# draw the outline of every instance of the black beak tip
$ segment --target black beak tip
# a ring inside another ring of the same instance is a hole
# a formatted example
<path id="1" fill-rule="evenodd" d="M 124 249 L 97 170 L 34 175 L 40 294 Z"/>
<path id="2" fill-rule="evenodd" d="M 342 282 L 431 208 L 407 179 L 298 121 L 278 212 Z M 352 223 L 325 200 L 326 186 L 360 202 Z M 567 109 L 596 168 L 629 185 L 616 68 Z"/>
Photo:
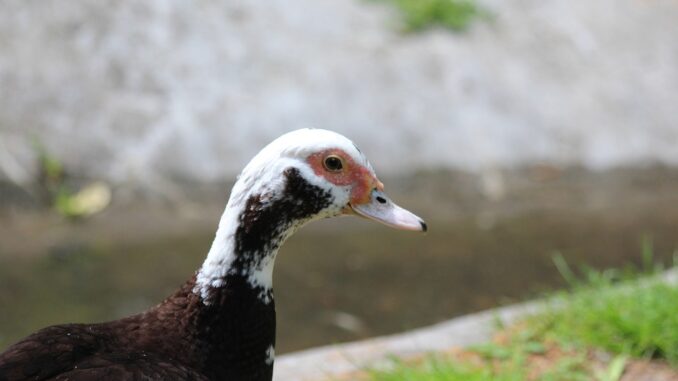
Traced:
<path id="1" fill-rule="evenodd" d="M 423 232 L 427 232 L 427 225 L 424 221 L 420 221 L 420 224 Z"/>

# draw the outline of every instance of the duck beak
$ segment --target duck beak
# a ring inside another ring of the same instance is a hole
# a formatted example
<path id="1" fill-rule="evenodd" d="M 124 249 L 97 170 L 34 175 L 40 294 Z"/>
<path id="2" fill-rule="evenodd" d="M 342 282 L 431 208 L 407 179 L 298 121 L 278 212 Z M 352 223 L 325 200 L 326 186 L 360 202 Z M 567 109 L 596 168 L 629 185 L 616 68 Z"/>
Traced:
<path id="1" fill-rule="evenodd" d="M 365 202 L 349 204 L 350 209 L 357 215 L 373 220 L 397 229 L 427 232 L 427 225 L 421 218 L 397 205 L 381 190 L 374 188 L 371 192 L 369 199 Z"/>

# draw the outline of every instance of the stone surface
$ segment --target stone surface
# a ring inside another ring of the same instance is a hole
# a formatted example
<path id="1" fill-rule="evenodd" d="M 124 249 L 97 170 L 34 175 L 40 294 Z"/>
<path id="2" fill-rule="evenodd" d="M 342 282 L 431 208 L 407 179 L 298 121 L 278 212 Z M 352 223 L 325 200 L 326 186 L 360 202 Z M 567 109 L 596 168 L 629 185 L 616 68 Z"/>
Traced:
<path id="1" fill-rule="evenodd" d="M 274 381 L 315 381 L 328 379 L 343 374 L 360 370 L 367 366 L 378 366 L 380 361 L 387 361 L 391 356 L 408 357 L 428 352 L 448 350 L 457 347 L 464 347 L 489 341 L 495 330 L 497 321 L 509 324 L 519 318 L 538 309 L 538 303 L 530 303 L 501 308 L 461 317 L 428 327 L 400 334 L 376 338 L 358 342 L 318 348 L 280 356 L 275 362 Z"/>
<path id="2" fill-rule="evenodd" d="M 475 170 L 538 160 L 581 164 L 596 168 L 649 161 L 678 163 L 678 130 L 674 117 L 678 96 L 678 3 L 671 0 L 644 1 L 636 0 L 482 0 L 491 18 L 477 21 L 465 35 L 436 30 L 416 35 L 401 34 L 397 14 L 385 4 L 356 0 L 315 0 L 250 2 L 225 0 L 195 3 L 176 1 L 41 1 L 7 0 L 0 4 L 0 176 L 19 182 L 29 181 L 35 172 L 34 140 L 38 140 L 74 174 L 159 188 L 176 178 L 206 181 L 223 180 L 238 170 L 261 146 L 286 130 L 309 126 L 328 128 L 347 134 L 359 143 L 382 173 L 425 167 L 458 167 Z"/>

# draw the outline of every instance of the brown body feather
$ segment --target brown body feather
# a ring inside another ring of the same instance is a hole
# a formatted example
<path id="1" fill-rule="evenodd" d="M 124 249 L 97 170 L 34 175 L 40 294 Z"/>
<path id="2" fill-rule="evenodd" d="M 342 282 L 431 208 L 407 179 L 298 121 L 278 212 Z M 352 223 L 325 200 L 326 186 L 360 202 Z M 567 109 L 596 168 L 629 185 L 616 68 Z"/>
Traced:
<path id="1" fill-rule="evenodd" d="M 232 279 L 229 288 L 216 289 L 212 304 L 208 306 L 201 303 L 199 296 L 192 292 L 195 283 L 194 277 L 173 295 L 157 306 L 141 314 L 111 322 L 98 324 L 72 324 L 53 326 L 40 330 L 8 348 L 0 357 L 0 381 L 43 380 L 271 380 L 272 364 L 266 364 L 266 351 L 275 339 L 275 313 L 273 304 L 264 304 L 256 297 L 256 291 L 243 282 L 239 287 L 237 278 Z"/>

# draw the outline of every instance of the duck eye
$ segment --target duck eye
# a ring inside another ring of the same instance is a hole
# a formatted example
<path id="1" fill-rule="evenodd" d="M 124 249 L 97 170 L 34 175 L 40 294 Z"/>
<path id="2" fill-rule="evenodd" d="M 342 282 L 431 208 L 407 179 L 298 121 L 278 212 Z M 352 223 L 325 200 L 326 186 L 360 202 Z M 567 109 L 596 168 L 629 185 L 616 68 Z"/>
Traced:
<path id="1" fill-rule="evenodd" d="M 327 157 L 326 157 L 323 162 L 324 166 L 328 171 L 335 172 L 341 171 L 343 167 L 343 163 L 341 158 L 335 155 L 331 155 Z"/>

